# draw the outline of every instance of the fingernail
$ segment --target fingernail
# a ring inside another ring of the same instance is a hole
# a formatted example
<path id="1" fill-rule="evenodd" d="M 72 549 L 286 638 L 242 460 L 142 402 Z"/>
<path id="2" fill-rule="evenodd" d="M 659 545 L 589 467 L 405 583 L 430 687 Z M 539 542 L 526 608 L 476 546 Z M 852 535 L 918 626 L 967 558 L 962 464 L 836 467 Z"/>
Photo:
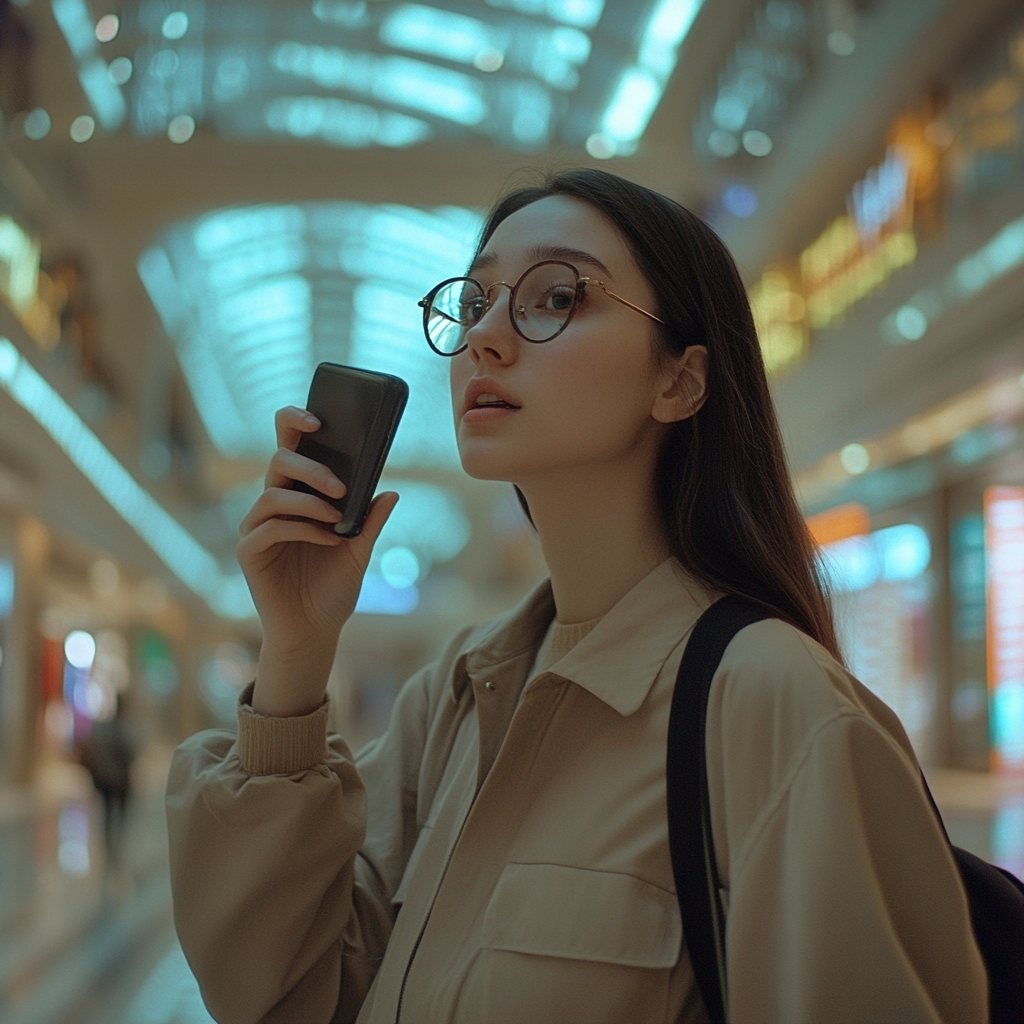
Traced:
<path id="1" fill-rule="evenodd" d="M 315 425 L 319 425 L 319 420 L 315 416 L 310 413 L 306 412 L 304 415 L 305 422 Z"/>
<path id="2" fill-rule="evenodd" d="M 344 486 L 340 480 L 335 477 L 331 477 L 328 481 L 328 487 L 332 493 L 337 493 L 339 498 L 344 489 Z"/>

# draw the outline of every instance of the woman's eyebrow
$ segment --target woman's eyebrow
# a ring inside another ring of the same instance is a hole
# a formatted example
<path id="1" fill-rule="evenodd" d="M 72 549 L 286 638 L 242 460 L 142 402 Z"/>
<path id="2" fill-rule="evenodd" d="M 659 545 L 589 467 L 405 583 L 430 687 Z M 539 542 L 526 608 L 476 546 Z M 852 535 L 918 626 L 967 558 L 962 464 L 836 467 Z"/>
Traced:
<path id="1" fill-rule="evenodd" d="M 570 247 L 556 246 L 535 246 L 528 251 L 526 255 L 529 260 L 538 262 L 546 260 L 559 260 L 569 262 L 573 264 L 585 263 L 597 269 L 610 279 L 615 279 L 609 269 L 597 257 L 583 250 Z M 493 253 L 481 253 L 475 259 L 467 272 L 471 275 L 479 270 L 494 266 L 498 261 L 497 255 Z"/>

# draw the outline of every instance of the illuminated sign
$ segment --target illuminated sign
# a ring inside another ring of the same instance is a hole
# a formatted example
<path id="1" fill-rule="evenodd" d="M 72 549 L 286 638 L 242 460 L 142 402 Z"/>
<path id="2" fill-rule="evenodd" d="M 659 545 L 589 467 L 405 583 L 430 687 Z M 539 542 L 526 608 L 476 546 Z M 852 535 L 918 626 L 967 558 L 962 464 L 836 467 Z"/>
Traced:
<path id="1" fill-rule="evenodd" d="M 1024 487 L 989 487 L 984 495 L 985 540 L 987 575 L 987 655 L 993 768 L 1024 771 Z"/>
<path id="2" fill-rule="evenodd" d="M 870 517 L 866 507 L 858 503 L 847 503 L 806 518 L 806 522 L 812 538 L 817 545 L 823 546 L 852 537 L 870 533 Z"/>
<path id="3" fill-rule="evenodd" d="M 806 318 L 806 305 L 794 276 L 779 268 L 768 268 L 751 290 L 749 297 L 766 369 L 770 374 L 801 359 L 806 352 L 808 343 L 808 330 Z"/>
<path id="4" fill-rule="evenodd" d="M 853 189 L 849 198 L 849 212 L 838 218 L 801 254 L 800 265 L 811 328 L 823 328 L 837 320 L 847 309 L 881 284 L 897 269 L 913 262 L 918 251 L 912 229 L 913 197 L 911 167 L 902 149 L 891 146 L 883 163 L 869 172 Z"/>

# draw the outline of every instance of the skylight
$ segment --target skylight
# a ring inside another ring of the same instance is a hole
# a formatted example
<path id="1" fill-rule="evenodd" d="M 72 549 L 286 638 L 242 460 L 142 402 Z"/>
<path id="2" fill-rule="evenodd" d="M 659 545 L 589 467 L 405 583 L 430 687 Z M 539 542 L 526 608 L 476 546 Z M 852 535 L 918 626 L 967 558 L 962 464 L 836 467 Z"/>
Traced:
<path id="1" fill-rule="evenodd" d="M 485 3 L 453 0 L 444 4 L 328 0 L 282 5 L 267 1 L 135 0 L 120 8 L 117 31 L 96 25 L 85 0 L 50 0 L 97 118 L 106 130 L 116 130 L 130 109 L 130 126 L 141 135 L 164 135 L 184 145 L 204 123 L 229 136 L 279 138 L 347 147 L 412 145 L 427 140 L 479 135 L 511 148 L 540 148 L 556 142 L 587 146 L 594 156 L 633 152 L 675 67 L 678 50 L 704 0 L 489 0 Z"/>
<path id="2" fill-rule="evenodd" d="M 418 299 L 439 280 L 462 272 L 469 262 L 481 222 L 478 213 L 459 208 L 420 209 L 339 201 L 223 209 L 171 228 L 139 260 L 139 272 L 169 335 L 175 340 L 181 364 L 212 442 L 225 456 L 265 457 L 274 447 L 274 410 L 286 404 L 304 405 L 313 370 L 319 361 L 333 361 L 396 374 L 410 382 L 410 400 L 389 460 L 391 466 L 456 464 L 446 363 L 430 351 L 423 337 Z"/>

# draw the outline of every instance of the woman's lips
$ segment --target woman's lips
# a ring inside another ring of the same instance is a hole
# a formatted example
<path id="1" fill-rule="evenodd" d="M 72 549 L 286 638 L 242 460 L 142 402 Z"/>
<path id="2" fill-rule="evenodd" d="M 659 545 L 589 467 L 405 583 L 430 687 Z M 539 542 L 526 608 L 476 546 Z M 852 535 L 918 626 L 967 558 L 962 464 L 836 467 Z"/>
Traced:
<path id="1" fill-rule="evenodd" d="M 509 406 L 499 405 L 485 406 L 473 406 L 465 412 L 462 418 L 462 422 L 467 423 L 487 422 L 515 413 L 519 409 Z"/>

